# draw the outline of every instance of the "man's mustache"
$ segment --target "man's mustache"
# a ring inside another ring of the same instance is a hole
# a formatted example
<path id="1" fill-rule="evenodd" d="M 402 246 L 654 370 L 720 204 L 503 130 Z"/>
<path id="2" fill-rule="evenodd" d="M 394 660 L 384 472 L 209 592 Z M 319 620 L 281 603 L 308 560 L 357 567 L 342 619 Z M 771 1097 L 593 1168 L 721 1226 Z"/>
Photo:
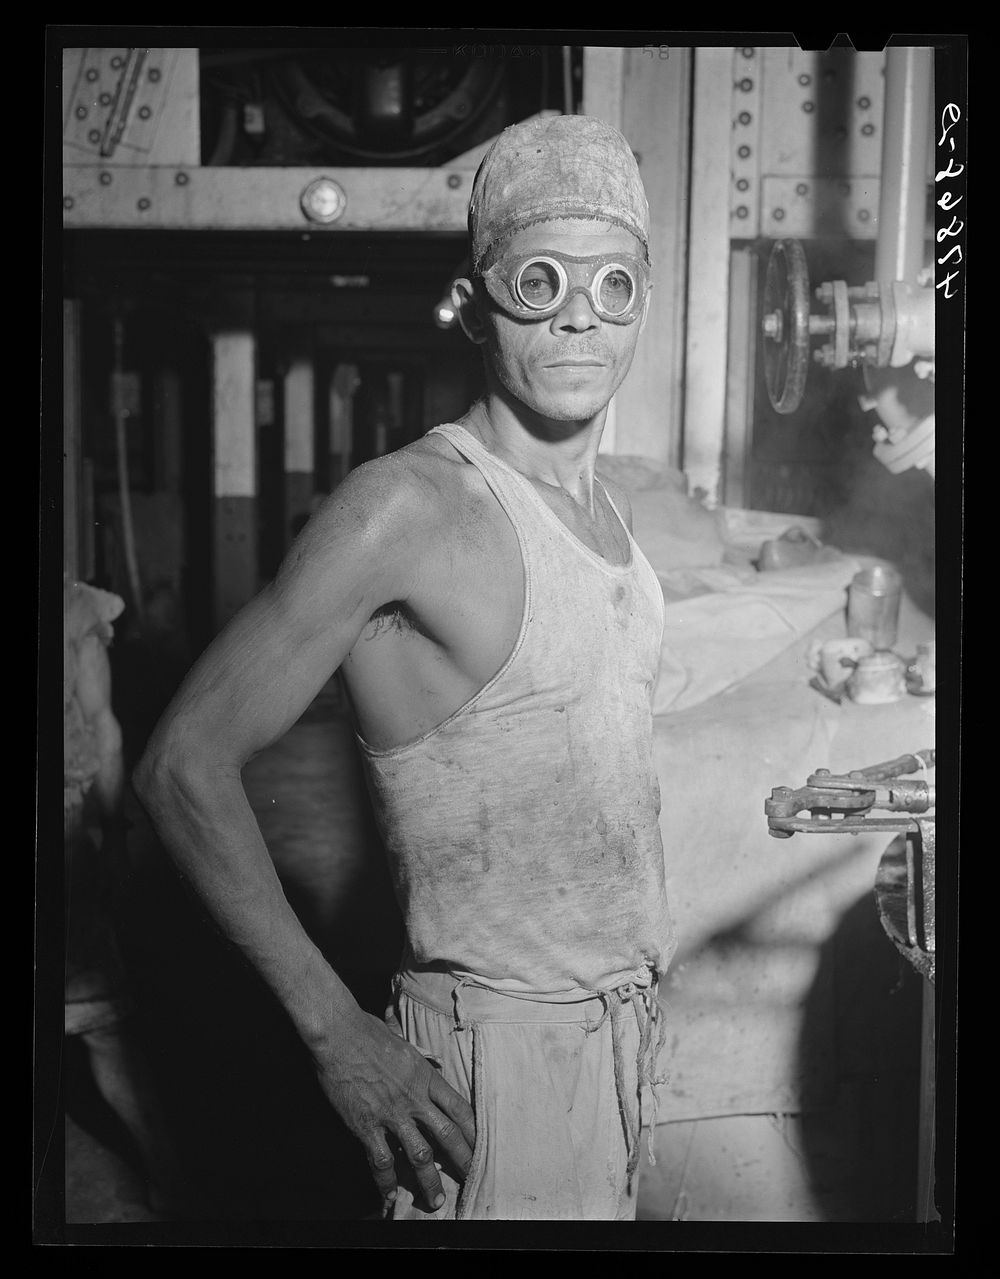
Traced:
<path id="1" fill-rule="evenodd" d="M 541 362 L 546 364 L 557 363 L 562 359 L 575 361 L 592 360 L 607 364 L 614 362 L 612 353 L 607 347 L 596 347 L 591 344 L 583 345 L 568 342 L 558 347 L 546 349 Z"/>

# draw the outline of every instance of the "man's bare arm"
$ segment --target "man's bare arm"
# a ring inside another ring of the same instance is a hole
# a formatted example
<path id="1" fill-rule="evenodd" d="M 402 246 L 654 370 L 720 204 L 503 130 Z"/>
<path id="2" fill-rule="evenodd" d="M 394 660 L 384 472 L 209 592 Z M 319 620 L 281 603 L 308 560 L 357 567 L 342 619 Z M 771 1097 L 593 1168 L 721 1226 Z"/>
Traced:
<path id="1" fill-rule="evenodd" d="M 196 663 L 155 730 L 134 777 L 135 788 L 168 851 L 227 936 L 245 953 L 287 1012 L 314 1059 L 322 1088 L 346 1124 L 364 1144 L 377 1186 L 387 1200 L 394 1196 L 397 1180 L 390 1140 L 400 1143 L 431 1206 L 442 1192 L 434 1156 L 462 1175 L 470 1162 L 474 1133 L 472 1109 L 413 1048 L 361 1008 L 306 933 L 286 899 L 241 782 L 242 765 L 291 727 L 354 645 L 377 607 L 408 596 L 418 575 L 422 525 L 430 536 L 435 522 L 424 487 L 399 462 L 358 469 L 323 506 L 293 545 L 274 582 L 237 615 Z"/>

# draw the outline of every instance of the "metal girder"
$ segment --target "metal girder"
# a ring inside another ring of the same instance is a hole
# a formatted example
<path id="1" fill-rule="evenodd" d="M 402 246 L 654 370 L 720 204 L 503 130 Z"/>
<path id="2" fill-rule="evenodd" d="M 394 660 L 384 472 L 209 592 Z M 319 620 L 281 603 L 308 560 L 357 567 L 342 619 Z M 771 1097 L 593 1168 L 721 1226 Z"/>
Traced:
<path id="1" fill-rule="evenodd" d="M 883 54 L 833 48 L 821 54 L 790 47 L 748 47 L 733 49 L 732 92 L 726 105 L 731 119 L 730 152 L 730 234 L 732 239 L 843 237 L 874 240 L 878 225 L 879 177 L 882 170 Z"/>
<path id="2" fill-rule="evenodd" d="M 811 176 L 789 177 L 765 176 L 760 183 L 760 234 L 771 239 L 805 239 L 842 236 L 854 239 L 873 239 L 877 236 L 881 183 L 879 177 L 830 178 Z"/>
<path id="3" fill-rule="evenodd" d="M 63 50 L 63 163 L 117 166 L 199 163 L 199 114 L 197 49 L 76 48 Z"/>
<path id="4" fill-rule="evenodd" d="M 449 168 L 332 168 L 319 171 L 307 168 L 100 167 L 90 165 L 63 167 L 64 228 L 69 229 L 297 230 L 302 231 L 465 231 L 472 173 Z M 336 220 L 325 224 L 311 221 L 300 202 L 306 188 L 319 177 L 333 181 L 343 194 L 342 209 Z"/>

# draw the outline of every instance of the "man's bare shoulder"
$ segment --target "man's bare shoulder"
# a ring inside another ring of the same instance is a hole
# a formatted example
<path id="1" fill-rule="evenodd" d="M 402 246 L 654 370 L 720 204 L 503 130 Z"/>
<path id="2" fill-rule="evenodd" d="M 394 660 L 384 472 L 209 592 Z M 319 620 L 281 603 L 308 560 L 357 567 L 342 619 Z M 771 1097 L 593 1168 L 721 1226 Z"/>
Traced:
<path id="1" fill-rule="evenodd" d="M 430 432 L 382 460 L 395 462 L 398 466 L 408 468 L 424 484 L 429 486 L 436 492 L 443 492 L 450 500 L 458 490 L 467 489 L 471 478 L 474 484 L 477 473 L 476 468 L 471 467 L 444 435 Z"/>
<path id="2" fill-rule="evenodd" d="M 369 527 L 372 531 L 401 519 L 406 521 L 432 519 L 438 512 L 441 481 L 438 472 L 444 468 L 430 452 L 411 445 L 394 452 L 362 463 L 352 469 L 340 484 L 318 504 L 308 527 L 314 535 L 323 529 L 337 530 L 353 526 L 359 531 Z"/>
<path id="3" fill-rule="evenodd" d="M 464 515 L 480 507 L 488 492 L 476 468 L 468 465 L 443 437 L 429 435 L 390 453 L 358 465 L 318 506 L 299 538 L 299 551 L 308 554 L 320 553 L 331 544 L 341 547 L 346 539 L 358 549 L 392 546 L 402 554 L 408 545 L 415 550 L 461 526 Z"/>

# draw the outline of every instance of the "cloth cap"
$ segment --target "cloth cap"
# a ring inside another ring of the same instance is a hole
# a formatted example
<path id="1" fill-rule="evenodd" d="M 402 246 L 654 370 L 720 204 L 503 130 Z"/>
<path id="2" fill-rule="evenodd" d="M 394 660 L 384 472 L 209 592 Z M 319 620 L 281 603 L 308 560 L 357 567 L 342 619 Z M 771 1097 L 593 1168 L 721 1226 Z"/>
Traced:
<path id="1" fill-rule="evenodd" d="M 640 240 L 648 261 L 649 209 L 634 153 L 620 131 L 600 119 L 579 115 L 557 115 L 529 119 L 508 127 L 497 137 L 481 163 L 474 179 L 468 217 L 473 271 L 483 268 L 492 252 L 517 231 L 541 221 L 562 218 L 600 219 L 625 228 Z"/>

